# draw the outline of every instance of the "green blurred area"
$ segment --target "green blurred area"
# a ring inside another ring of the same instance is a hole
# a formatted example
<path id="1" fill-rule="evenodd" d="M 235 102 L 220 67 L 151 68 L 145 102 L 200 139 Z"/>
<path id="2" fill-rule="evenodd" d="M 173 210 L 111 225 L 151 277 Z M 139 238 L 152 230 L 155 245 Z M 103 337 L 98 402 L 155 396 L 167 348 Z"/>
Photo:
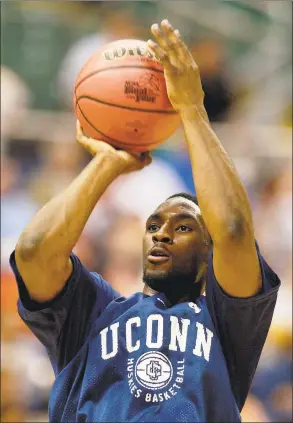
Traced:
<path id="1" fill-rule="evenodd" d="M 17 72 L 28 84 L 33 93 L 33 108 L 52 109 L 58 108 L 58 102 L 55 96 L 54 82 L 61 62 L 70 45 L 81 36 L 96 29 L 93 21 L 84 19 L 80 22 L 77 15 L 71 11 L 70 18 L 65 4 L 54 7 L 46 2 L 20 2 L 3 2 L 2 7 L 2 63 Z"/>
<path id="2" fill-rule="evenodd" d="M 104 2 L 70 2 L 12 1 L 1 2 L 1 39 L 2 45 L 1 64 L 7 66 L 18 73 L 27 83 L 33 94 L 33 108 L 42 109 L 57 109 L 61 108 L 56 95 L 56 78 L 61 62 L 69 48 L 79 39 L 83 36 L 97 32 L 104 19 Z M 128 8 L 134 13 L 145 18 L 157 6 L 148 2 L 121 2 L 111 2 L 110 7 L 119 14 L 119 8 Z"/>
<path id="3" fill-rule="evenodd" d="M 108 13 L 119 13 L 122 8 L 131 11 L 146 30 L 156 17 L 162 18 L 166 12 L 171 19 L 175 16 L 178 22 L 183 21 L 182 30 L 184 36 L 193 41 L 199 36 L 204 36 L 212 31 L 209 27 L 198 23 L 194 23 L 192 16 L 196 14 L 199 2 L 189 3 L 190 19 L 186 21 L 185 16 L 179 13 L 185 10 L 183 6 L 187 2 L 151 2 L 145 1 L 135 2 L 131 1 L 125 2 L 83 2 L 75 1 L 69 2 L 59 1 L 55 2 L 29 1 L 9 1 L 1 3 L 2 53 L 2 63 L 18 73 L 28 84 L 33 94 L 33 108 L 42 109 L 61 109 L 56 93 L 56 78 L 61 62 L 69 48 L 81 37 L 96 32 L 106 19 L 104 10 L 108 8 Z M 210 13 L 214 15 L 224 10 L 241 9 L 250 23 L 259 33 L 263 32 L 269 21 L 266 15 L 237 2 L 219 2 L 216 7 L 212 6 Z M 251 40 L 228 37 L 227 42 L 230 56 L 236 58 L 251 48 Z M 178 9 L 182 4 L 182 11 Z M 204 6 L 209 8 L 208 3 Z"/>
<path id="4" fill-rule="evenodd" d="M 257 2 L 253 5 L 245 1 L 180 1 L 27 1 L 7 1 L 1 2 L 1 29 L 2 53 L 1 64 L 9 67 L 21 76 L 27 83 L 33 94 L 33 102 L 32 107 L 38 109 L 57 110 L 62 108 L 58 100 L 56 81 L 61 62 L 68 50 L 75 42 L 83 37 L 94 33 L 107 26 L 107 18 L 114 14 L 119 16 L 120 12 L 129 11 L 135 18 L 140 30 L 140 36 L 146 38 L 150 37 L 149 30 L 150 24 L 157 20 L 167 17 L 178 26 L 187 42 L 191 44 L 202 38 L 209 37 L 217 38 L 225 47 L 230 63 L 235 63 L 244 56 L 255 50 L 256 46 L 273 26 L 276 34 L 289 33 L 285 37 L 288 41 L 288 48 L 290 48 L 290 21 L 287 16 L 288 8 L 286 4 L 273 13 L 269 9 L 275 2 Z"/>

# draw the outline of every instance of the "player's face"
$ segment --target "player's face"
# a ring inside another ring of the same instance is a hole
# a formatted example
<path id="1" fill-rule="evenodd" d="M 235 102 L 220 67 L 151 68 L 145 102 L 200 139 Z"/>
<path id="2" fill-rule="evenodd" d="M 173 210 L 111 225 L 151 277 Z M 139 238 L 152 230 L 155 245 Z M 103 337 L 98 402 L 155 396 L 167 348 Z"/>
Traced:
<path id="1" fill-rule="evenodd" d="M 165 202 L 157 208 L 155 212 L 148 219 L 146 223 L 146 230 L 143 245 L 143 254 L 144 282 L 153 289 L 160 292 L 171 293 L 178 296 L 188 293 L 195 281 L 200 267 L 207 258 L 208 247 L 206 242 L 207 240 L 207 233 L 201 216 L 199 207 L 191 201 L 181 197 L 175 197 Z"/>

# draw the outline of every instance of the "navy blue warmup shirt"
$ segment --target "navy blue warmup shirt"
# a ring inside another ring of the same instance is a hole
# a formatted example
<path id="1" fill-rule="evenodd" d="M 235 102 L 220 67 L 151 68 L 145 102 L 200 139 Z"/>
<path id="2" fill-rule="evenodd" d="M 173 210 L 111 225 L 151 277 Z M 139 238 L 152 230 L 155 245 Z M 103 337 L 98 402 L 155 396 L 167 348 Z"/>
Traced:
<path id="1" fill-rule="evenodd" d="M 18 304 L 20 316 L 46 348 L 56 375 L 49 402 L 49 417 L 52 422 L 239 422 L 241 410 L 245 401 L 270 325 L 280 282 L 258 251 L 262 272 L 262 292 L 253 297 L 245 299 L 230 298 L 221 289 L 214 276 L 211 253 L 209 260 L 206 294 L 199 297 L 195 302 L 186 302 L 171 306 L 163 293 L 152 296 L 137 293 L 128 298 L 122 297 L 99 275 L 88 271 L 72 253 L 73 272 L 62 292 L 52 301 L 41 304 L 31 300 L 16 266 L 13 252 L 10 262 L 18 283 L 20 298 Z"/>

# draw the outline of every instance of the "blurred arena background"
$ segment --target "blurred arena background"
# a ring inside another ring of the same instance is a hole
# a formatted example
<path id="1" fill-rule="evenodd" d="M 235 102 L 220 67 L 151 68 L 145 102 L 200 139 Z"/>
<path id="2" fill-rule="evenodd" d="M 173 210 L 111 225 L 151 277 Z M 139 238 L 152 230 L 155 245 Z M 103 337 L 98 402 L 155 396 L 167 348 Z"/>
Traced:
<path id="1" fill-rule="evenodd" d="M 1 422 L 48 422 L 47 410 L 49 390 L 55 378 L 44 349 L 22 323 L 16 311 L 17 291 L 8 263 L 9 256 L 23 228 L 41 206 L 70 182 L 90 158 L 75 142 L 75 119 L 72 109 L 72 93 L 74 81 L 83 62 L 100 46 L 114 39 L 131 38 L 150 39 L 150 24 L 167 17 L 181 32 L 191 48 L 201 70 L 207 110 L 213 126 L 225 147 L 234 160 L 249 195 L 253 210 L 257 239 L 265 258 L 279 275 L 283 283 L 280 292 L 272 325 L 250 393 L 242 414 L 244 422 L 264 422 L 291 421 L 292 417 L 292 123 L 292 62 L 291 51 L 292 29 L 292 1 L 182 1 L 165 2 L 81 1 L 64 2 L 18 1 L 1 2 L 2 49 L 1 80 L 1 311 L 2 360 L 1 373 Z M 107 192 L 91 217 L 75 251 L 90 270 L 98 272 L 125 296 L 141 289 L 141 242 L 144 220 L 157 204 L 168 196 L 179 191 L 194 193 L 190 166 L 182 132 L 180 128 L 173 137 L 154 153 L 154 164 L 140 173 L 120 178 Z"/>

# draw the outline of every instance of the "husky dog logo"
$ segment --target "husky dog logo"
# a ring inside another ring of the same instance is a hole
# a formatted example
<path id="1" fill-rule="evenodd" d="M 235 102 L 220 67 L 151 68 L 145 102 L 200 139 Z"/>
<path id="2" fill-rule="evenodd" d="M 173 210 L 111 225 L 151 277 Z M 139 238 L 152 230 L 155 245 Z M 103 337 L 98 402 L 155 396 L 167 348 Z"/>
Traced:
<path id="1" fill-rule="evenodd" d="M 162 367 L 159 361 L 153 360 L 151 360 L 149 364 L 146 367 L 146 372 L 150 379 L 154 381 L 157 381 L 160 375 L 161 377 L 162 373 Z"/>
<path id="2" fill-rule="evenodd" d="M 137 361 L 135 368 L 135 377 L 139 384 L 143 386 L 154 390 L 166 387 L 172 379 L 173 373 L 173 369 L 171 363 L 167 357 L 163 353 L 151 351 L 142 355 Z"/>

